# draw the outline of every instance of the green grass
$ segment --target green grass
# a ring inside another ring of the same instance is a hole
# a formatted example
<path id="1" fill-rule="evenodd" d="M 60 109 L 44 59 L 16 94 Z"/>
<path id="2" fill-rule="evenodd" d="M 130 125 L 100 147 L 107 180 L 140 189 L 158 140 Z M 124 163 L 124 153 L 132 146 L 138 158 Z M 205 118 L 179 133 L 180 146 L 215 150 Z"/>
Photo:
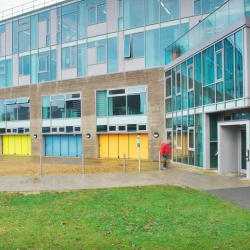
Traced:
<path id="1" fill-rule="evenodd" d="M 224 202 L 219 199 L 195 190 L 187 188 L 163 186 L 90 190 L 74 191 L 67 193 L 43 193 L 39 195 L 29 195 L 0 193 L 0 249 L 106 249 L 148 249 L 152 250 L 163 249 L 245 249 L 250 249 L 250 213 L 240 208 Z"/>

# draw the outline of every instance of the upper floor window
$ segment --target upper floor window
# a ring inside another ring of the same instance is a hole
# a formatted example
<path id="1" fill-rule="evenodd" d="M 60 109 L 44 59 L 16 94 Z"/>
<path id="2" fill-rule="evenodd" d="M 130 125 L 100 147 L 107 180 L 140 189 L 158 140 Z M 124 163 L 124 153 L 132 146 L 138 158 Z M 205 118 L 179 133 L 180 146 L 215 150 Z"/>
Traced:
<path id="1" fill-rule="evenodd" d="M 62 48 L 62 69 L 66 69 L 76 67 L 76 46 L 72 46 L 70 47 Z"/>
<path id="2" fill-rule="evenodd" d="M 72 3 L 74 4 L 67 5 L 62 7 L 62 15 L 61 20 L 62 18 L 62 24 L 60 23 L 62 31 L 62 43 L 73 41 L 77 39 L 77 7 L 76 3 Z"/>
<path id="3" fill-rule="evenodd" d="M 163 22 L 172 20 L 177 19 L 180 17 L 180 4 L 179 0 L 161 0 L 160 9 L 161 9 L 160 14 L 161 12 L 161 21 Z"/>
<path id="4" fill-rule="evenodd" d="M 81 117 L 81 97 L 80 93 L 74 93 L 70 94 L 65 94 L 50 96 L 43 96 L 42 99 L 42 119 L 48 119 L 69 118 L 77 118 Z"/>
<path id="5" fill-rule="evenodd" d="M 140 87 L 130 87 L 126 89 L 97 90 L 96 95 L 96 116 L 109 116 L 130 115 L 134 115 L 147 114 L 147 95 L 145 85 Z"/>
<path id="6" fill-rule="evenodd" d="M 30 73 L 30 56 L 29 55 L 25 56 L 19 57 L 19 75 L 29 75 Z"/>
<path id="7" fill-rule="evenodd" d="M 27 18 L 20 19 L 18 25 L 18 34 L 19 48 L 19 52 L 23 52 L 29 50 L 30 50 L 30 17 L 25 17 Z"/>
<path id="8" fill-rule="evenodd" d="M 0 101 L 0 121 L 12 121 L 29 120 L 30 118 L 30 107 L 29 98 L 21 98 L 19 99 L 5 100 Z"/>
<path id="9" fill-rule="evenodd" d="M 135 58 L 144 57 L 144 33 L 142 32 L 140 33 L 138 33 L 125 36 L 124 43 L 124 58 Z"/>
<path id="10" fill-rule="evenodd" d="M 88 48 L 95 48 L 96 50 L 96 57 L 97 58 L 93 59 L 94 64 L 97 63 L 102 63 L 107 61 L 107 55 L 106 57 L 107 51 L 107 43 L 106 39 L 102 39 L 100 40 L 95 41 L 91 42 L 88 42 Z"/>
<path id="11" fill-rule="evenodd" d="M 195 0 L 194 3 L 194 14 L 197 15 L 212 12 L 214 11 L 221 6 L 224 2 L 224 0 Z"/>
<path id="12" fill-rule="evenodd" d="M 88 6 L 87 4 L 88 10 L 88 23 L 89 25 L 97 23 L 106 22 L 106 0 L 92 0 L 88 1 Z"/>

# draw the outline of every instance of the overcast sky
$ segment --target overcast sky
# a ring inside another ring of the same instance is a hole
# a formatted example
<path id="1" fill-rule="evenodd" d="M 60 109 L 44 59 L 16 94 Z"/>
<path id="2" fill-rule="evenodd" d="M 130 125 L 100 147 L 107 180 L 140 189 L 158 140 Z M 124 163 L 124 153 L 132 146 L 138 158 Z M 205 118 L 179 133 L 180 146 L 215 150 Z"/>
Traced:
<path id="1" fill-rule="evenodd" d="M 4 11 L 5 10 L 11 9 L 11 8 L 15 7 L 28 3 L 32 2 L 32 0 L 0 0 L 0 12 Z M 43 0 L 37 0 L 34 2 L 39 4 L 40 3 L 45 1 Z M 56 0 L 52 1 L 52 0 L 46 0 L 46 2 L 50 2 L 51 1 L 52 4 L 56 2 Z M 57 0 L 57 2 L 61 2 L 64 0 L 60 1 L 62 0 Z"/>

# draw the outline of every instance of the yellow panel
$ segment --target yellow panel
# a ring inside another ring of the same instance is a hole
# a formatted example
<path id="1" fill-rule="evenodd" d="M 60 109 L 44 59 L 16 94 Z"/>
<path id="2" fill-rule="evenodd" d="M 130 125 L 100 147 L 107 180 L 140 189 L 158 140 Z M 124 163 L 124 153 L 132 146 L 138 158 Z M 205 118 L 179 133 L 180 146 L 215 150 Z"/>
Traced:
<path id="1" fill-rule="evenodd" d="M 109 158 L 118 158 L 118 135 L 116 134 L 110 134 L 109 137 Z"/>
<path id="2" fill-rule="evenodd" d="M 123 155 L 124 153 L 127 159 L 129 157 L 128 152 L 128 134 L 120 134 L 119 137 L 119 158 L 123 158 Z"/>
<path id="3" fill-rule="evenodd" d="M 15 153 L 15 136 L 14 135 L 10 135 L 9 138 L 9 153 L 10 155 L 14 155 Z"/>
<path id="4" fill-rule="evenodd" d="M 31 136 L 29 135 L 27 135 L 27 155 L 31 155 Z"/>
<path id="5" fill-rule="evenodd" d="M 7 154 L 5 155 L 9 154 L 9 136 L 3 136 L 3 154 Z"/>
<path id="6" fill-rule="evenodd" d="M 108 142 L 109 136 L 107 135 L 99 135 L 99 157 L 102 158 L 107 158 L 109 157 L 108 152 Z"/>
<path id="7" fill-rule="evenodd" d="M 18 135 L 16 135 L 15 138 L 15 154 L 20 155 L 22 154 L 22 136 Z"/>
<path id="8" fill-rule="evenodd" d="M 24 135 L 25 136 L 21 136 L 22 146 L 22 150 L 21 154 L 23 155 L 27 155 L 28 153 L 28 139 L 27 141 L 28 136 Z"/>
<path id="9" fill-rule="evenodd" d="M 148 134 L 141 134 L 140 137 L 141 154 L 141 159 L 148 159 Z"/>
<path id="10" fill-rule="evenodd" d="M 138 159 L 139 155 L 139 151 L 137 147 L 137 134 L 129 134 L 129 158 L 132 159 Z"/>

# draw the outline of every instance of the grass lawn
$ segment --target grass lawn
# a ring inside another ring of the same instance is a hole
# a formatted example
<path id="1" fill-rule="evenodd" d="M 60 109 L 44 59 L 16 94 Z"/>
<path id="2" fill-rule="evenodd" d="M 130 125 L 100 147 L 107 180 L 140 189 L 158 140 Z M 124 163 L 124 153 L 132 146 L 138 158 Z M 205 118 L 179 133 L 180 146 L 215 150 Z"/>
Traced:
<path id="1" fill-rule="evenodd" d="M 168 186 L 152 186 L 148 187 L 87 190 L 60 193 L 53 192 L 34 195 L 11 194 L 0 193 L 0 249 L 80 249 L 148 249 L 152 250 L 163 249 L 245 249 L 250 249 L 250 213 L 240 208 L 224 202 L 219 199 L 193 189 Z"/>

